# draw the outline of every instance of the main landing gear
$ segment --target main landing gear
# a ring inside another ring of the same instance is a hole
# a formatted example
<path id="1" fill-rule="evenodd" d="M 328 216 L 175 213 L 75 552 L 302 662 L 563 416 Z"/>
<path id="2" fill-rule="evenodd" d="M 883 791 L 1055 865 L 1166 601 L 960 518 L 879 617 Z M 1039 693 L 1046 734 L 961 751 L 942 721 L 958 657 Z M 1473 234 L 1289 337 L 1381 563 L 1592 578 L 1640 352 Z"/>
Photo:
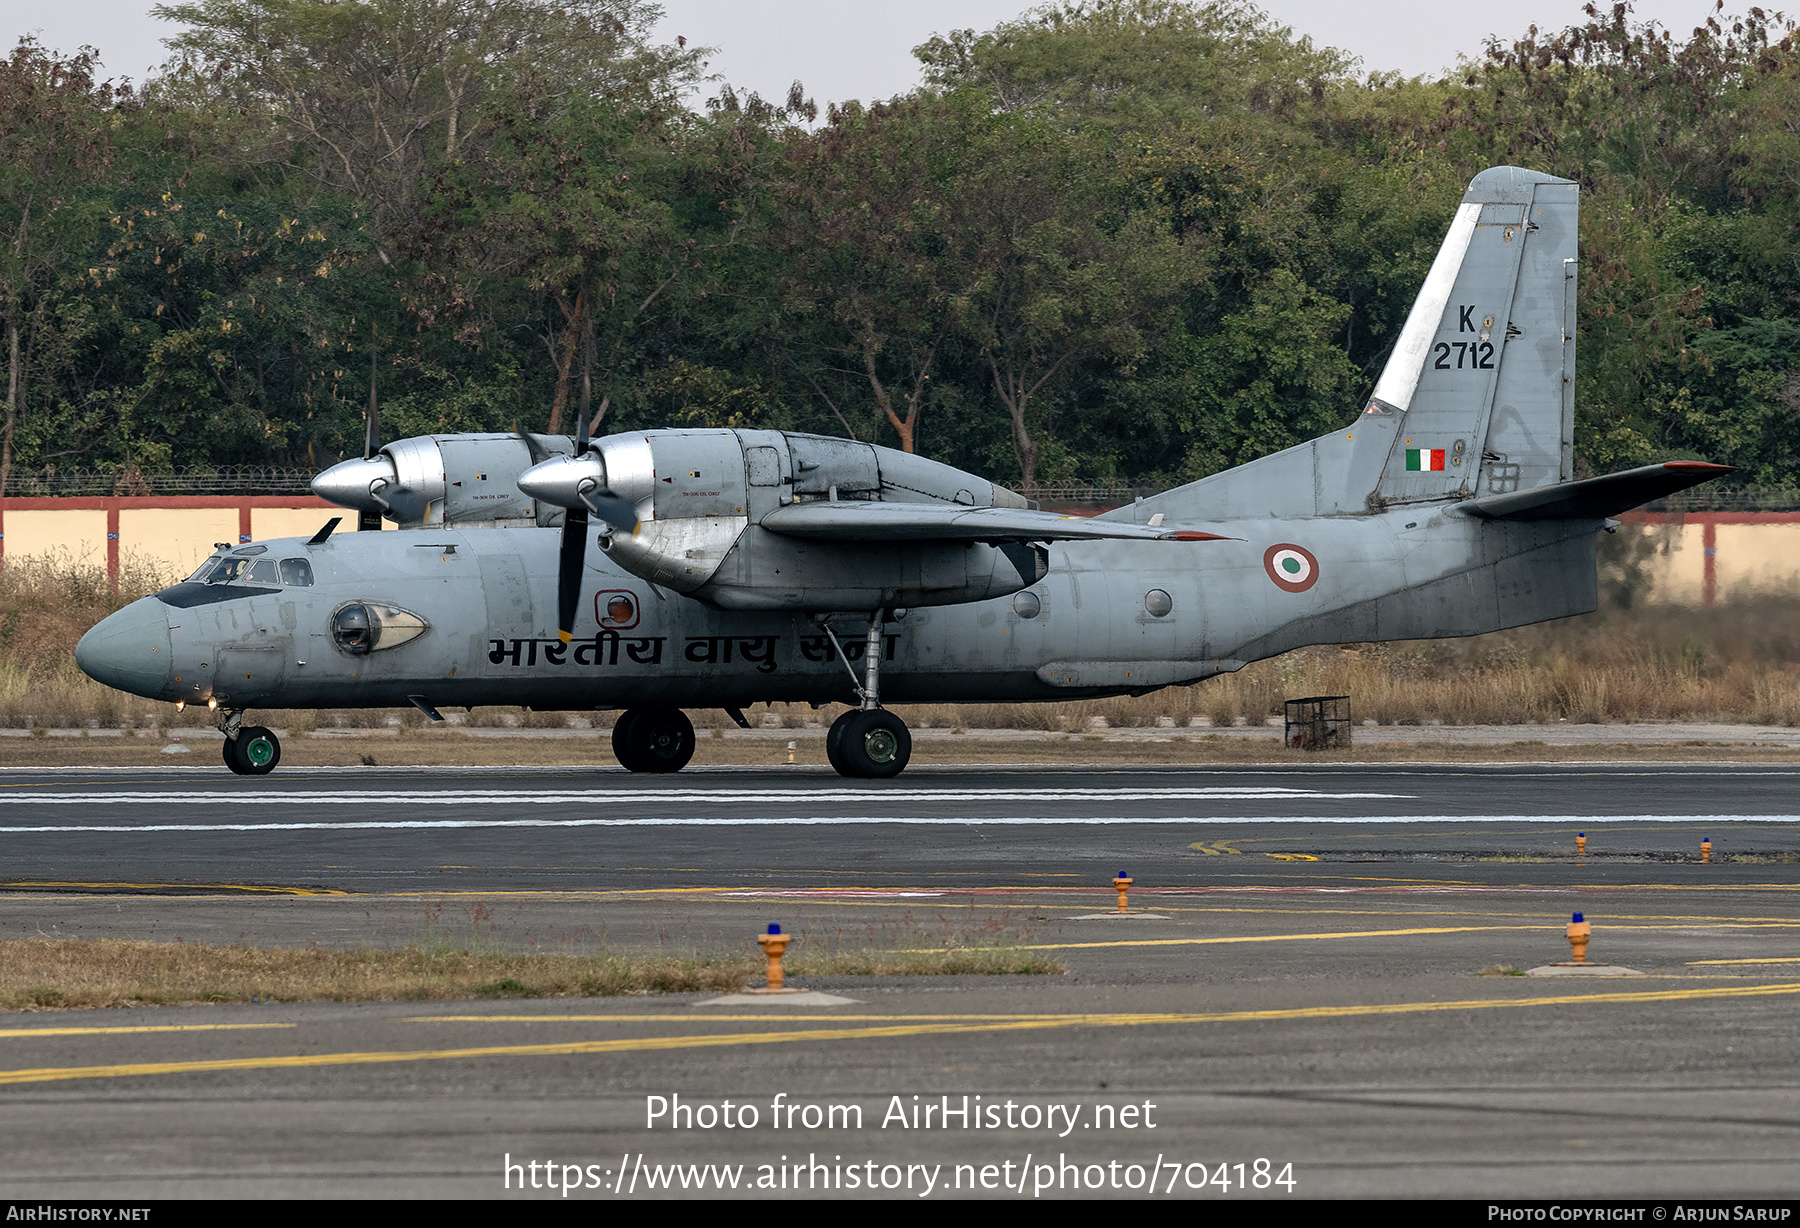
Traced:
<path id="1" fill-rule="evenodd" d="M 226 735 L 223 744 L 223 761 L 233 773 L 241 775 L 264 775 L 273 770 L 280 761 L 281 749 L 278 737 L 269 728 L 257 726 L 245 727 L 241 725 L 243 710 L 227 710 L 219 725 L 220 731 Z"/>
<path id="2" fill-rule="evenodd" d="M 666 705 L 626 709 L 616 721 L 612 733 L 612 746 L 618 762 L 631 772 L 671 773 L 680 771 L 692 758 L 695 748 L 695 736 L 692 724 L 680 709 Z"/>
<path id="3" fill-rule="evenodd" d="M 892 778 L 904 770 L 910 760 L 911 740 L 907 726 L 898 716 L 879 707 L 879 667 L 882 654 L 881 630 L 885 611 L 876 611 L 871 618 L 864 652 L 865 674 L 860 685 L 839 645 L 839 653 L 851 675 L 852 685 L 861 699 L 861 707 L 843 714 L 834 721 L 827 733 L 826 746 L 828 760 L 841 776 L 853 778 Z M 822 617 L 817 624 L 837 641 L 828 623 Z"/>

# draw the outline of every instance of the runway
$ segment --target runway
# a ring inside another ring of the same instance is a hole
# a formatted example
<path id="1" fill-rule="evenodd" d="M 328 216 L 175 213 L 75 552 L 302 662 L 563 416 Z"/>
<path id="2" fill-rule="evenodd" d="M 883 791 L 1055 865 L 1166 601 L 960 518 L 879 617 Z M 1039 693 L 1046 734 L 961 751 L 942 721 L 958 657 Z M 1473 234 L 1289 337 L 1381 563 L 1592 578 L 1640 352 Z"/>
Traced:
<path id="1" fill-rule="evenodd" d="M 806 769 L 708 770 L 652 781 L 611 770 L 302 771 L 248 781 L 210 770 L 0 773 L 0 938 L 132 938 L 254 946 L 646 953 L 741 951 L 772 921 L 804 949 L 1003 944 L 1062 962 L 1062 975 L 810 977 L 823 1006 L 687 993 L 618 998 L 232 1005 L 0 1015 L 0 1195 L 18 1198 L 434 1196 L 550 1198 L 793 1197 L 1142 1197 L 1194 1198 L 1382 1197 L 1792 1197 L 1799 1194 L 1800 823 L 1793 767 L 1611 764 L 1277 768 L 928 768 L 869 785 Z M 1576 908 L 1593 920 L 1593 956 L 1646 974 L 1607 980 L 1506 975 L 1568 956 L 1562 929 Z M 905 1122 L 916 1107 L 955 1108 L 963 1099 L 1019 1115 L 979 1131 Z M 712 1124 L 677 1128 L 649 1117 L 658 1100 L 712 1108 Z M 1116 919 L 1108 879 L 1132 873 L 1135 916 Z M 755 1127 L 720 1126 L 723 1102 L 758 1108 Z M 775 1126 L 783 1105 L 820 1117 Z"/>
<path id="2" fill-rule="evenodd" d="M 1093 874 L 1121 859 L 1162 883 L 1205 882 L 1228 870 L 1205 847 L 1225 841 L 1224 852 L 1336 858 L 1371 854 L 1453 858 L 1501 851 L 1568 851 L 1574 830 L 1591 828 L 1596 856 L 1680 857 L 1710 835 L 1727 874 L 1732 856 L 1774 856 L 1800 847 L 1800 770 L 1784 765 L 1549 764 L 1545 765 L 1162 768 L 921 767 L 894 781 L 850 783 L 820 768 L 709 769 L 656 779 L 603 769 L 314 769 L 245 780 L 218 769 L 17 771 L 0 774 L 0 856 L 5 882 L 251 885 L 346 891 L 388 891 L 427 885 L 458 890 L 572 889 L 606 885 L 622 870 L 664 872 L 711 884 L 853 874 L 900 881 L 1010 884 L 1022 874 Z"/>

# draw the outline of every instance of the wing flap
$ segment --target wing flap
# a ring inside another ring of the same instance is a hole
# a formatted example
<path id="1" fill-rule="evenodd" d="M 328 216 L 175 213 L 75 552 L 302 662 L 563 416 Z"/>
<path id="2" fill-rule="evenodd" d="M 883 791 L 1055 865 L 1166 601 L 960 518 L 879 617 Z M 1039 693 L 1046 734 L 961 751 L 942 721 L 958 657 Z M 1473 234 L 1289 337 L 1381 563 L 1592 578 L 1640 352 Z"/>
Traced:
<path id="1" fill-rule="evenodd" d="M 1189 529 L 1164 528 L 1024 509 L 994 507 L 975 508 L 946 504 L 910 504 L 871 502 L 810 502 L 790 505 L 767 514 L 760 522 L 762 528 L 788 536 L 839 542 L 918 541 L 1035 541 L 1123 539 L 1134 540 L 1194 541 L 1225 540 L 1221 535 Z"/>

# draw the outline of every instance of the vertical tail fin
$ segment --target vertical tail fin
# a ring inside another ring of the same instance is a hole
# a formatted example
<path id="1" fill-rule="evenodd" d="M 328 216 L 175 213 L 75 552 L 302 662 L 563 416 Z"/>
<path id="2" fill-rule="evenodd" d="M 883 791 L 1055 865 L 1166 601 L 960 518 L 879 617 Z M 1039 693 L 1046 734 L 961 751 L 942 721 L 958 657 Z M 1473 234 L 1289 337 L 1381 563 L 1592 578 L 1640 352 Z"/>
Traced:
<path id="1" fill-rule="evenodd" d="M 1112 518 L 1141 520 L 1157 513 L 1199 520 L 1268 516 L 1280 518 L 1359 514 L 1396 504 L 1508 494 L 1572 480 L 1577 185 L 1571 181 L 1517 167 L 1496 167 L 1473 178 L 1365 411 L 1347 428 L 1116 511 Z"/>
<path id="2" fill-rule="evenodd" d="M 1371 412 L 1398 414 L 1397 430 L 1376 490 L 1384 503 L 1507 493 L 1571 480 L 1572 456 L 1577 187 L 1570 181 L 1518 168 L 1499 166 L 1474 178 L 1372 397 Z"/>

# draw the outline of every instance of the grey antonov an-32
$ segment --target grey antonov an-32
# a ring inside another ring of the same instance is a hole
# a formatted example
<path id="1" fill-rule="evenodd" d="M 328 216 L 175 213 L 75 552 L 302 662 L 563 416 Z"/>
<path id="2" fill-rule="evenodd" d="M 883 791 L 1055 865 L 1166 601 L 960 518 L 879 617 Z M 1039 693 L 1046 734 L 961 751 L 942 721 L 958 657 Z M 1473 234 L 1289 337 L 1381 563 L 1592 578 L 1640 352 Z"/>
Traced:
<path id="1" fill-rule="evenodd" d="M 590 439 L 565 437 L 495 434 L 418 437 L 377 448 L 372 408 L 365 454 L 318 475 L 315 492 L 358 513 L 361 529 L 394 520 L 403 532 L 331 533 L 222 548 L 190 578 L 109 616 L 79 641 L 76 660 L 96 680 L 141 696 L 216 709 L 233 771 L 262 774 L 280 758 L 274 734 L 242 723 L 244 709 L 415 705 L 434 719 L 446 704 L 619 709 L 612 746 L 631 771 L 678 771 L 692 757 L 695 735 L 682 707 L 742 708 L 757 701 L 850 702 L 828 733 L 829 759 L 844 776 L 891 777 L 907 765 L 911 737 L 882 701 L 1020 701 L 1130 694 L 1199 681 L 1303 645 L 1468 635 L 1591 611 L 1597 606 L 1596 535 L 1612 514 L 1731 471 L 1726 466 L 1676 461 L 1578 481 L 1572 475 L 1578 187 L 1551 175 L 1501 166 L 1473 179 L 1368 403 L 1342 430 L 1092 519 L 1052 514 L 987 481 L 930 460 L 852 441 L 770 430 L 647 430 Z"/>

